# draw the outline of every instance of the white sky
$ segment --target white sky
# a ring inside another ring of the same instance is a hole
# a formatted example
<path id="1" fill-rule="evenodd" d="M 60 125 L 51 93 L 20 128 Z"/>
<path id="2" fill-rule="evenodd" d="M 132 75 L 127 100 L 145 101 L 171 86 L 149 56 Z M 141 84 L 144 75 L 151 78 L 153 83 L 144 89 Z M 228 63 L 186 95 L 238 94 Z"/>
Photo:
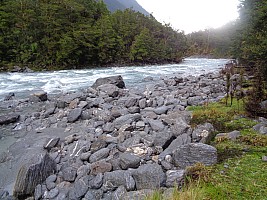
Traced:
<path id="1" fill-rule="evenodd" d="M 184 33 L 189 33 L 195 31 L 203 30 L 207 28 L 217 28 L 223 25 L 232 20 L 238 19 L 238 11 L 237 7 L 239 3 L 239 0 L 137 0 L 140 5 L 144 8 L 150 13 L 152 13 L 155 18 L 161 22 L 170 23 L 173 28 L 186 31 Z"/>

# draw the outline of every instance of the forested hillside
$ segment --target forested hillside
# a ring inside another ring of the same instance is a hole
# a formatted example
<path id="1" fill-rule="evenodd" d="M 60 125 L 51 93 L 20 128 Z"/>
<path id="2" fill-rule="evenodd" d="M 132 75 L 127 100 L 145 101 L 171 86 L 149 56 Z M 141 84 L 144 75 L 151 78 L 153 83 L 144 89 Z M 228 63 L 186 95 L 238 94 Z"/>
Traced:
<path id="1" fill-rule="evenodd" d="M 0 64 L 5 71 L 7 66 L 17 64 L 31 67 L 38 70 L 49 69 L 60 69 L 86 67 L 113 64 L 160 63 L 180 61 L 186 51 L 187 48 L 185 35 L 181 32 L 177 32 L 168 25 L 163 25 L 156 20 L 153 16 L 145 16 L 139 12 L 135 12 L 129 9 L 122 11 L 117 11 L 111 14 L 103 1 L 87 0 L 63 0 L 59 1 L 55 0 L 44 0 L 40 1 L 32 0 L 23 0 L 19 1 L 9 0 L 4 0 L 0 2 Z"/>
<path id="2" fill-rule="evenodd" d="M 110 11 L 113 12 L 117 10 L 124 10 L 128 8 L 130 8 L 134 10 L 135 11 L 140 12 L 145 15 L 149 15 L 149 13 L 141 6 L 140 6 L 136 0 L 104 0 L 105 3 Z"/>

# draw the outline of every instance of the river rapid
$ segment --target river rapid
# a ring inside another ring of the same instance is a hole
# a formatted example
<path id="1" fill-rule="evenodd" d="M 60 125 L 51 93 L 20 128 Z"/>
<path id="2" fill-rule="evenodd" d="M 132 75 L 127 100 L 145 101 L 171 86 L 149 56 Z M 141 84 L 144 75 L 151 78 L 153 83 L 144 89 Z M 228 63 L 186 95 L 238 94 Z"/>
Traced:
<path id="1" fill-rule="evenodd" d="M 156 80 L 165 77 L 185 77 L 191 75 L 195 76 L 218 71 L 230 60 L 224 59 L 216 59 L 194 58 L 186 58 L 184 61 L 178 64 L 157 65 L 147 66 L 137 66 L 115 67 L 95 68 L 91 69 L 73 70 L 67 70 L 43 72 L 25 73 L 0 73 L 0 101 L 3 100 L 6 95 L 11 92 L 15 93 L 16 98 L 23 98 L 27 97 L 32 93 L 36 91 L 43 90 L 51 94 L 65 93 L 66 92 L 74 91 L 86 88 L 92 85 L 97 78 L 116 75 L 122 75 L 127 87 L 140 87 L 141 85 L 148 84 L 149 81 Z"/>

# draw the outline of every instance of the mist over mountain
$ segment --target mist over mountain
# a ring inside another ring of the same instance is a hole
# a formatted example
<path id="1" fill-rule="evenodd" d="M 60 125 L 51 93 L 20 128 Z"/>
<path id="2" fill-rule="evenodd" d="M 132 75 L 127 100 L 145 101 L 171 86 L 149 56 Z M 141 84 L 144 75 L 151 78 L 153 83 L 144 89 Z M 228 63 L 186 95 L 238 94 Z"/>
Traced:
<path id="1" fill-rule="evenodd" d="M 144 14 L 145 15 L 149 15 L 149 13 L 135 0 L 104 0 L 105 3 L 110 11 L 113 12 L 117 10 L 123 10 L 128 8 L 132 8 L 134 10 Z"/>

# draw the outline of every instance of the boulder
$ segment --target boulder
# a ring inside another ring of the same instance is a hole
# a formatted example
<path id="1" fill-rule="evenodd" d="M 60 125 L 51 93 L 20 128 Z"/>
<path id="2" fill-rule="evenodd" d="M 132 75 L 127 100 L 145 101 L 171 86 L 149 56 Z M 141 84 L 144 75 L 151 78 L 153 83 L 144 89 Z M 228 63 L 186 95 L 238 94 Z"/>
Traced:
<path id="1" fill-rule="evenodd" d="M 147 120 L 149 124 L 153 131 L 159 132 L 157 131 L 163 131 L 165 127 L 163 123 L 159 120 L 147 119 L 149 120 Z"/>
<path id="2" fill-rule="evenodd" d="M 112 165 L 109 163 L 105 161 L 102 160 L 91 164 L 91 174 L 96 175 L 100 173 L 103 173 L 108 172 L 112 170 Z"/>
<path id="3" fill-rule="evenodd" d="M 119 129 L 121 127 L 126 124 L 130 124 L 135 121 L 139 121 L 141 119 L 141 115 L 136 113 L 137 114 L 127 114 L 117 118 L 114 120 L 114 124 L 115 128 Z"/>
<path id="4" fill-rule="evenodd" d="M 132 175 L 135 181 L 137 190 L 146 189 L 154 189 L 158 188 L 163 185 L 166 180 L 166 176 L 162 169 L 160 165 L 156 164 L 144 164 L 146 165 L 141 165 L 138 169 L 134 170 L 133 169 Z"/>
<path id="5" fill-rule="evenodd" d="M 184 180 L 185 174 L 186 173 L 185 170 L 170 170 L 166 172 L 167 179 L 166 182 L 166 187 L 175 187 L 180 186 L 182 185 Z"/>
<path id="6" fill-rule="evenodd" d="M 81 115 L 82 113 L 82 109 L 81 108 L 77 108 L 72 110 L 71 111 L 67 117 L 68 122 L 72 123 L 78 120 L 78 119 Z"/>
<path id="7" fill-rule="evenodd" d="M 122 186 L 123 186 L 128 190 L 126 191 L 131 191 L 135 189 L 135 182 L 129 171 L 125 170 L 115 170 L 117 171 L 110 172 L 106 172 L 104 175 L 103 183 L 104 189 L 109 190 L 114 190 L 119 187 Z"/>
<path id="8" fill-rule="evenodd" d="M 202 163 L 205 165 L 212 165 L 217 163 L 217 149 L 212 146 L 201 143 L 190 143 L 181 146 L 177 148 L 178 149 L 173 152 L 173 161 L 175 166 L 184 169 L 189 166 L 192 166 L 197 163 Z"/>
<path id="9" fill-rule="evenodd" d="M 33 94 L 32 95 L 36 97 L 41 101 L 47 101 L 48 100 L 47 96 L 47 92 L 43 91 L 38 91 L 40 92 L 36 92 Z"/>
<path id="10" fill-rule="evenodd" d="M 63 169 L 62 172 L 63 180 L 70 182 L 73 182 L 75 179 L 77 175 L 77 169 L 73 167 L 67 167 Z"/>
<path id="11" fill-rule="evenodd" d="M 192 134 L 192 138 L 193 142 L 209 143 L 213 136 L 213 133 L 215 129 L 214 129 L 213 125 L 209 123 L 205 123 L 205 124 L 198 125 L 194 130 Z"/>
<path id="12" fill-rule="evenodd" d="M 264 123 L 260 123 L 258 124 L 254 126 L 253 125 L 253 129 L 261 134 L 265 135 L 266 133 L 267 135 L 267 125 Z"/>
<path id="13" fill-rule="evenodd" d="M 18 198 L 21 199 L 33 194 L 36 186 L 41 183 L 45 181 L 47 177 L 56 172 L 56 164 L 54 160 L 47 154 L 40 154 L 42 155 L 37 155 L 32 158 L 29 163 L 22 166 L 19 171 L 17 177 L 16 182 L 14 188 L 13 195 Z"/>
<path id="14" fill-rule="evenodd" d="M 81 199 L 81 197 L 82 197 L 87 193 L 88 189 L 88 178 L 86 177 L 84 177 L 76 181 L 75 182 L 72 188 L 70 188 L 69 193 L 69 199 Z"/>
<path id="15" fill-rule="evenodd" d="M 92 88 L 94 88 L 94 89 L 98 87 L 99 86 L 106 84 L 111 84 L 115 85 L 119 88 L 125 88 L 125 84 L 123 80 L 122 76 L 118 75 L 119 76 L 113 76 L 102 78 L 97 79 L 93 85 L 92 84 Z"/>
<path id="16" fill-rule="evenodd" d="M 108 148 L 105 148 L 101 149 L 92 154 L 89 159 L 90 163 L 93 163 L 105 158 L 108 157 L 110 150 Z"/>
<path id="17" fill-rule="evenodd" d="M 15 113 L 9 113 L 11 114 L 1 115 L 0 118 L 0 125 L 4 125 L 16 122 L 19 120 L 20 115 Z"/>
<path id="18" fill-rule="evenodd" d="M 116 85 L 112 84 L 104 84 L 97 87 L 97 89 L 101 92 L 103 92 L 107 94 L 108 96 L 113 97 L 117 97 L 119 94 L 119 89 Z"/>
<path id="19" fill-rule="evenodd" d="M 120 162 L 121 168 L 125 170 L 129 168 L 137 168 L 140 164 L 141 160 L 140 157 L 130 153 L 124 153 L 119 156 L 120 160 Z"/>

